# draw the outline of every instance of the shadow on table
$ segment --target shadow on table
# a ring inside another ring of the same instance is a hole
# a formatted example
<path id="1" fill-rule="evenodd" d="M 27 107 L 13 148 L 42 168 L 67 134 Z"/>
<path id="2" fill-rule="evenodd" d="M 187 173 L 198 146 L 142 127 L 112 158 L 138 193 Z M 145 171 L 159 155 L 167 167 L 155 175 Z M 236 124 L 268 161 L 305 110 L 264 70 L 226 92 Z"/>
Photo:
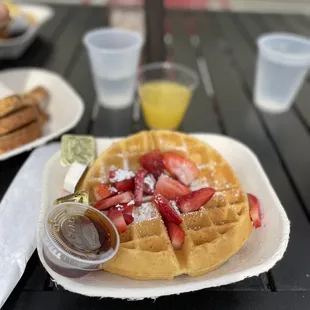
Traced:
<path id="1" fill-rule="evenodd" d="M 37 37 L 33 43 L 29 47 L 19 59 L 13 60 L 1 60 L 1 68 L 6 69 L 20 67 L 31 67 L 35 66 L 38 67 L 42 67 L 46 66 L 48 60 L 53 53 L 53 47 L 51 43 L 39 37 Z"/>
<path id="2" fill-rule="evenodd" d="M 96 103 L 94 110 L 93 117 L 93 121 L 91 125 L 90 131 L 92 135 L 99 137 L 120 137 L 129 135 L 132 131 L 133 122 L 132 115 L 132 106 L 127 108 L 121 109 L 108 109 L 100 106 L 100 108 Z"/>

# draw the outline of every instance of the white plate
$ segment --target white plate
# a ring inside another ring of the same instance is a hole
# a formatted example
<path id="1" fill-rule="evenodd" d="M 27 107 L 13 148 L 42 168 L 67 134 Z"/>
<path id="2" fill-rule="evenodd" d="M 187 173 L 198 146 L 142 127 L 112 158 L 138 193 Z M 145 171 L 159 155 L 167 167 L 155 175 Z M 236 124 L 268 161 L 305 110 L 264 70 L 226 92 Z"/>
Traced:
<path id="1" fill-rule="evenodd" d="M 4 40 L 0 40 L 0 59 L 16 59 L 20 57 L 30 45 L 34 40 L 40 27 L 50 19 L 54 16 L 54 10 L 48 6 L 36 5 L 20 5 L 21 10 L 25 12 L 25 13 L 29 13 L 33 15 L 36 20 L 36 24 L 29 28 L 29 30 L 23 35 L 12 39 Z"/>
<path id="2" fill-rule="evenodd" d="M 261 227 L 253 232 L 250 238 L 240 251 L 219 268 L 200 277 L 179 276 L 172 280 L 138 281 L 115 275 L 102 271 L 94 272 L 80 278 L 72 279 L 61 276 L 50 269 L 42 256 L 42 246 L 39 235 L 44 216 L 54 200 L 58 196 L 67 169 L 60 165 L 60 152 L 56 153 L 47 164 L 44 172 L 41 210 L 37 234 L 37 248 L 41 262 L 55 281 L 70 291 L 90 296 L 121 298 L 132 299 L 155 298 L 161 296 L 175 294 L 228 284 L 242 280 L 248 277 L 255 276 L 267 271 L 282 257 L 288 244 L 290 224 L 285 212 L 257 158 L 248 147 L 233 139 L 219 135 L 207 134 L 194 134 L 197 138 L 209 143 L 219 151 L 230 163 L 238 176 L 246 192 L 251 192 L 257 195 L 261 202 L 263 218 Z M 108 147 L 115 140 L 107 139 L 97 139 L 98 154 Z"/>
<path id="3" fill-rule="evenodd" d="M 34 68 L 6 70 L 0 72 L 0 93 L 1 95 L 13 93 L 21 93 L 26 92 L 37 86 L 42 85 L 49 91 L 50 97 L 47 109 L 47 113 L 49 114 L 49 120 L 45 126 L 43 136 L 33 141 L 1 155 L 0 156 L 0 161 L 11 157 L 26 151 L 28 151 L 57 137 L 74 127 L 82 117 L 84 110 L 84 105 L 82 100 L 72 87 L 60 76 L 54 73 L 45 70 Z"/>

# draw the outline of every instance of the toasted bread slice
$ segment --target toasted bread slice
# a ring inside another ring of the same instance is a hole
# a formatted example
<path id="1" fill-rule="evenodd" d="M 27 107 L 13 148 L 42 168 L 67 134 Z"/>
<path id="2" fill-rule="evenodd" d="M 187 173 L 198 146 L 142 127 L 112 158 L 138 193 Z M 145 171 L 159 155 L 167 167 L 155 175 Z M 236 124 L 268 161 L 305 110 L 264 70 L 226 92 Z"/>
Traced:
<path id="1" fill-rule="evenodd" d="M 49 94 L 46 89 L 40 86 L 22 95 L 21 96 L 24 103 L 25 104 L 33 105 L 37 105 L 41 110 L 45 110 L 46 109 L 49 98 Z"/>
<path id="2" fill-rule="evenodd" d="M 6 97 L 2 99 L 0 99 L 0 117 L 6 116 L 7 115 L 26 106 L 30 105 L 34 105 L 38 107 L 40 109 L 44 111 L 46 107 L 49 99 L 49 95 L 46 89 L 40 86 L 41 87 L 37 87 L 30 91 L 24 94 L 18 95 L 17 94 Z"/>
<path id="3" fill-rule="evenodd" d="M 8 134 L 0 136 L 0 154 L 1 154 L 16 148 L 20 146 L 30 142 L 38 138 L 42 135 L 42 127 L 39 122 L 40 121 L 34 121 Z"/>
<path id="4" fill-rule="evenodd" d="M 27 124 L 38 119 L 39 118 L 39 114 L 38 109 L 34 106 L 26 106 L 12 113 L 0 118 L 0 135 L 6 134 L 11 132 L 26 125 Z"/>
<path id="5" fill-rule="evenodd" d="M 0 117 L 2 117 L 15 111 L 21 108 L 25 105 L 22 99 L 19 95 L 14 95 L 7 97 L 0 100 Z"/>

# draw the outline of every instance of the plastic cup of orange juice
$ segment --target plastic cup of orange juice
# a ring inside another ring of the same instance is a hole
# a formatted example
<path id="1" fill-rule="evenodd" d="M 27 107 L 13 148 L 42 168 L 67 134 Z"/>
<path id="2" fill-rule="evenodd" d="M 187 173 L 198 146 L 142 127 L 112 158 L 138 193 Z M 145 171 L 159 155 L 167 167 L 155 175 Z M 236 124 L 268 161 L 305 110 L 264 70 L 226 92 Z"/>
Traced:
<path id="1" fill-rule="evenodd" d="M 155 63 L 147 65 L 141 67 L 138 74 L 138 91 L 143 113 L 147 126 L 152 129 L 176 129 L 180 126 L 191 100 L 192 94 L 198 85 L 199 81 L 198 75 L 192 70 L 182 65 L 172 63 L 164 62 L 162 63 Z"/>

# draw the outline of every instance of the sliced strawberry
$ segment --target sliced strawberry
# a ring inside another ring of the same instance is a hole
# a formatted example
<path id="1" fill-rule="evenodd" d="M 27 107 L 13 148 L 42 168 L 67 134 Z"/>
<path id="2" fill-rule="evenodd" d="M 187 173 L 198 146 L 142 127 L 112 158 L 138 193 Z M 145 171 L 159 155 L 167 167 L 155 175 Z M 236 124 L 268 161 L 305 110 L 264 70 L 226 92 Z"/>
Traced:
<path id="1" fill-rule="evenodd" d="M 94 188 L 94 195 L 97 201 L 103 199 L 104 199 L 116 194 L 117 192 L 117 190 L 113 187 L 111 185 L 103 184 L 97 184 Z"/>
<path id="2" fill-rule="evenodd" d="M 114 183 L 114 186 L 117 190 L 119 192 L 133 191 L 134 187 L 134 178 L 130 178 L 132 179 L 127 179 L 117 182 Z"/>
<path id="3" fill-rule="evenodd" d="M 260 203 L 257 197 L 249 193 L 247 194 L 249 203 L 250 210 L 250 214 L 253 224 L 255 228 L 259 228 L 261 225 L 261 216 Z"/>
<path id="4" fill-rule="evenodd" d="M 192 192 L 186 195 L 181 197 L 177 200 L 177 204 L 180 210 L 184 213 L 197 210 L 202 206 L 206 204 L 212 197 L 216 191 L 213 188 L 209 187 L 210 188 L 203 188 Z"/>
<path id="5" fill-rule="evenodd" d="M 143 196 L 144 180 L 146 174 L 145 170 L 141 168 L 138 171 L 136 174 L 134 181 L 135 187 L 134 193 L 135 203 L 136 206 L 141 206 L 143 200 Z"/>
<path id="6" fill-rule="evenodd" d="M 174 223 L 170 222 L 168 222 L 167 225 L 168 232 L 171 240 L 172 245 L 174 249 L 179 250 L 182 246 L 184 242 L 185 237 L 185 233 L 184 232 L 179 226 Z"/>
<path id="7" fill-rule="evenodd" d="M 171 205 L 170 205 L 168 201 L 165 197 L 160 194 L 155 194 L 154 197 L 154 201 L 163 217 L 165 217 L 168 222 L 172 222 L 178 225 L 182 223 L 182 219 L 181 218 Z"/>
<path id="8" fill-rule="evenodd" d="M 94 207 L 100 210 L 104 210 L 116 205 L 130 202 L 134 197 L 132 192 L 131 191 L 127 191 L 127 192 L 122 193 L 112 197 L 98 201 L 95 203 Z"/>
<path id="9" fill-rule="evenodd" d="M 189 185 L 199 174 L 199 170 L 194 162 L 180 155 L 173 152 L 168 152 L 163 154 L 163 161 L 165 169 L 174 176 L 181 182 L 186 185 Z"/>
<path id="10" fill-rule="evenodd" d="M 157 178 L 162 174 L 164 169 L 162 153 L 157 149 L 154 150 L 140 157 L 140 163 L 144 169 L 153 174 L 155 178 Z"/>
<path id="11" fill-rule="evenodd" d="M 156 193 L 160 193 L 161 194 L 166 198 L 170 200 L 173 200 L 190 193 L 190 189 L 184 185 L 177 181 L 167 176 L 163 175 L 161 175 L 156 184 L 155 191 Z"/>
<path id="12" fill-rule="evenodd" d="M 131 224 L 134 220 L 133 215 L 132 217 L 133 207 L 135 206 L 131 205 L 124 204 L 120 204 L 110 208 L 109 211 L 110 212 L 114 211 L 118 211 L 122 212 L 123 215 L 127 225 Z"/>
<path id="13" fill-rule="evenodd" d="M 153 195 L 155 188 L 156 181 L 155 177 L 151 174 L 147 174 L 144 179 L 144 184 L 143 188 L 144 194 L 149 195 Z"/>
<path id="14" fill-rule="evenodd" d="M 120 234 L 126 231 L 127 229 L 127 225 L 123 215 L 121 211 L 113 209 L 110 209 L 107 215 L 109 218 L 113 223 L 117 229 Z"/>
<path id="15" fill-rule="evenodd" d="M 125 214 L 123 214 L 126 224 L 129 225 L 132 223 L 133 223 L 134 219 L 134 217 L 130 214 L 123 213 Z"/>

